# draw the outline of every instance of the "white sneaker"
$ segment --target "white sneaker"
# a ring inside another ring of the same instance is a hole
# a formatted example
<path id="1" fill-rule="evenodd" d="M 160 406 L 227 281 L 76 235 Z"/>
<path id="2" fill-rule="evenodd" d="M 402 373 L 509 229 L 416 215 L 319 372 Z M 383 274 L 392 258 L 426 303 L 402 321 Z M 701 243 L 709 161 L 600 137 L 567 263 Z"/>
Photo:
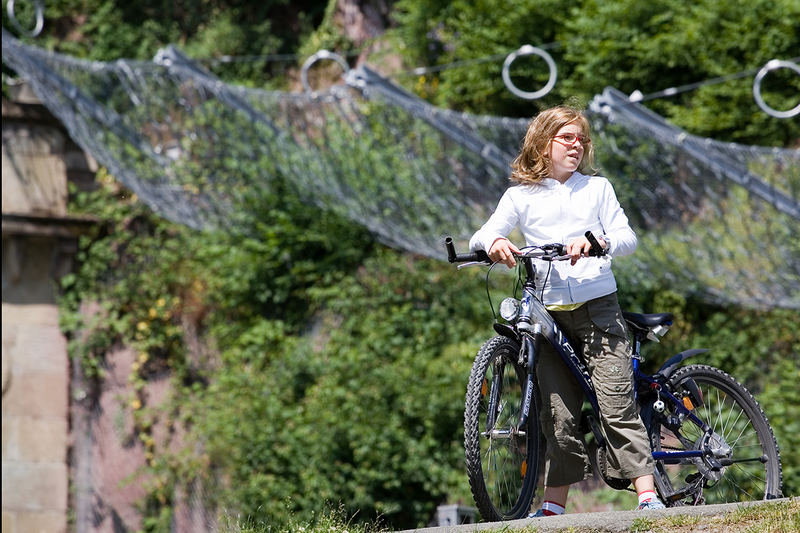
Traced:
<path id="1" fill-rule="evenodd" d="M 651 499 L 640 503 L 637 508 L 637 510 L 659 510 L 667 508 L 660 500 L 656 499 Z"/>

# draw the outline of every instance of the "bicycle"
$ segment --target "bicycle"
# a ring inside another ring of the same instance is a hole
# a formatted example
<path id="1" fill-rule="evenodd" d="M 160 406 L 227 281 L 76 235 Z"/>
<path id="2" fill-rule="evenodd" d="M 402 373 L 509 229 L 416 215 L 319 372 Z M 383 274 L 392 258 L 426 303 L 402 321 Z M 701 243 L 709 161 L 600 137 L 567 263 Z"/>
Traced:
<path id="1" fill-rule="evenodd" d="M 688 359 L 708 351 L 690 348 L 671 357 L 651 376 L 640 370 L 642 344 L 662 338 L 674 321 L 671 313 L 640 314 L 624 312 L 632 342 L 635 397 L 648 434 L 655 466 L 654 477 L 658 494 L 667 507 L 781 498 L 782 474 L 779 449 L 769 422 L 753 395 L 728 373 L 704 364 L 681 365 Z M 521 298 L 505 298 L 498 308 L 505 324 L 495 318 L 494 329 L 497 335 L 485 342 L 476 354 L 466 392 L 464 438 L 467 471 L 472 494 L 483 519 L 489 521 L 516 519 L 527 516 L 537 489 L 542 439 L 538 423 L 539 405 L 536 392 L 536 355 L 541 342 L 550 342 L 580 384 L 590 408 L 584 414 L 582 425 L 594 439 L 592 448 L 586 447 L 595 471 L 614 489 L 627 490 L 631 480 L 609 477 L 605 465 L 605 439 L 598 423 L 599 408 L 591 379 L 581 358 L 537 296 L 535 259 L 546 262 L 569 259 L 562 244 L 523 248 L 517 257 L 522 291 Z M 493 264 L 484 251 L 458 255 L 451 237 L 444 239 L 449 261 L 464 266 Z M 591 256 L 605 254 L 590 231 L 585 233 L 592 245 Z"/>

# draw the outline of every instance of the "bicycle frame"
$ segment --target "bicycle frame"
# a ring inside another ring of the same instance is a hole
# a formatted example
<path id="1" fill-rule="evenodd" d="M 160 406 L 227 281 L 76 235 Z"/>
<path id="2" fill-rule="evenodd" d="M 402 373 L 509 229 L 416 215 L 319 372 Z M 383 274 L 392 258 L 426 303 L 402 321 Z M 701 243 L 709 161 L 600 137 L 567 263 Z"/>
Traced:
<path id="1" fill-rule="evenodd" d="M 668 505 L 696 505 L 714 501 L 725 502 L 775 498 L 781 495 L 780 452 L 767 418 L 750 392 L 730 375 L 706 364 L 682 365 L 685 360 L 708 350 L 691 348 L 671 357 L 651 376 L 640 370 L 642 344 L 665 334 L 674 317 L 669 313 L 622 313 L 632 339 L 631 377 L 634 400 L 647 432 L 654 464 L 654 481 L 661 500 Z M 597 393 L 581 356 L 537 295 L 534 257 L 548 262 L 572 259 L 561 243 L 527 247 L 534 250 L 514 255 L 521 267 L 522 299 L 502 302 L 499 313 L 508 323 L 494 322 L 494 330 L 500 335 L 485 341 L 477 355 L 470 374 L 465 403 L 465 454 L 470 485 L 476 504 L 487 519 L 510 519 L 524 516 L 535 493 L 540 455 L 538 420 L 529 411 L 537 409 L 536 366 L 542 343 L 549 342 L 574 377 L 590 407 L 580 425 L 596 437 L 589 458 L 609 486 L 618 490 L 629 488 L 631 480 L 615 478 L 609 468 L 607 443 L 600 423 L 602 419 Z M 461 267 L 494 264 L 483 250 L 457 255 L 451 237 L 444 239 L 449 261 Z M 585 234 L 592 247 L 587 255 L 604 255 L 592 234 Z M 755 463 L 764 465 L 747 467 L 738 463 Z M 734 447 L 748 455 L 734 454 Z M 761 455 L 751 454 L 757 446 Z"/>
<path id="2" fill-rule="evenodd" d="M 523 256 L 522 260 L 526 273 L 526 279 L 523 285 L 523 292 L 520 304 L 520 312 L 516 329 L 521 333 L 520 340 L 522 344 L 523 356 L 527 356 L 527 378 L 521 406 L 519 428 L 525 427 L 532 402 L 532 394 L 534 387 L 534 374 L 538 349 L 544 339 L 554 347 L 570 370 L 583 390 L 595 413 L 599 416 L 599 408 L 594 388 L 588 371 L 569 341 L 545 307 L 535 294 L 535 269 L 530 258 Z"/>
<path id="3" fill-rule="evenodd" d="M 574 376 L 591 406 L 595 416 L 599 419 L 600 411 L 596 393 L 587 369 L 568 339 L 540 300 L 535 296 L 535 269 L 530 258 L 523 256 L 522 260 L 526 273 L 517 326 L 520 335 L 523 357 L 526 357 L 527 375 L 525 391 L 522 397 L 521 413 L 518 428 L 523 428 L 528 421 L 534 387 L 534 373 L 538 351 L 542 341 L 549 342 L 554 348 Z M 708 461 L 712 469 L 722 468 L 722 464 L 707 450 L 706 444 L 711 437 L 713 432 L 709 425 L 694 414 L 677 398 L 667 390 L 663 390 L 663 384 L 640 370 L 639 343 L 636 343 L 633 358 L 634 384 L 635 397 L 638 402 L 638 388 L 644 384 L 648 388 L 657 392 L 659 398 L 674 404 L 679 417 L 689 419 L 701 429 L 704 435 L 701 445 L 697 450 L 653 452 L 653 458 L 668 463 L 678 464 L 685 458 L 701 457 Z M 681 359 L 706 350 L 693 350 L 684 354 L 679 354 Z M 604 442 L 604 436 L 595 434 L 599 442 Z M 669 360 L 663 368 L 667 367 L 673 360 Z"/>

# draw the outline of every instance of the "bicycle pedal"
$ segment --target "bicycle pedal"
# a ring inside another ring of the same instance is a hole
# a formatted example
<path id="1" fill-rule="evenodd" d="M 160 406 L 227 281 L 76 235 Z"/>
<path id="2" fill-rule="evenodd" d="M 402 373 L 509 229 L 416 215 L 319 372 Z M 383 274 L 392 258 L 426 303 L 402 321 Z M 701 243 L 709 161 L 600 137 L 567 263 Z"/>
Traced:
<path id="1" fill-rule="evenodd" d="M 699 478 L 702 477 L 702 474 L 696 472 L 687 476 L 686 475 L 685 481 L 687 484 L 692 483 Z"/>

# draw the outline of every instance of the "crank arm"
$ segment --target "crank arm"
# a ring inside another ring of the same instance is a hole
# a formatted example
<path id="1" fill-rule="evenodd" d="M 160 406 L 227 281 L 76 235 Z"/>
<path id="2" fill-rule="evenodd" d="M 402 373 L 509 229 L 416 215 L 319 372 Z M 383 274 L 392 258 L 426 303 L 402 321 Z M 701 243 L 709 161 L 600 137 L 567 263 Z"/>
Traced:
<path id="1" fill-rule="evenodd" d="M 689 495 L 695 495 L 700 489 L 701 491 L 704 478 L 701 474 L 695 474 L 686 479 L 688 484 L 682 489 L 667 495 L 665 499 L 669 502 L 674 502 L 684 498 Z"/>

